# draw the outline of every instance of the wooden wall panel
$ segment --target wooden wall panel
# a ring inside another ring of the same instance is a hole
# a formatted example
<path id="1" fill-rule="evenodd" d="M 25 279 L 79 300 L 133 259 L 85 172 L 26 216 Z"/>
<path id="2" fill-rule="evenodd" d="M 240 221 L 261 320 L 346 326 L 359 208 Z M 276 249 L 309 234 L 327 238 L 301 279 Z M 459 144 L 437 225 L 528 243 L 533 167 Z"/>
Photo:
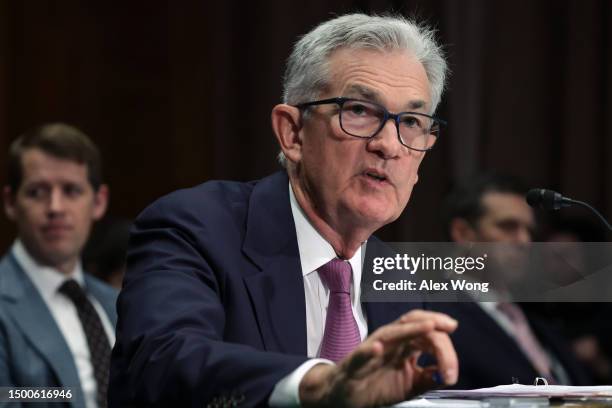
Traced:
<path id="1" fill-rule="evenodd" d="M 414 195 L 404 216 L 381 233 L 387 240 L 428 240 L 442 237 L 438 214 L 442 198 L 453 181 L 477 171 L 496 170 L 521 176 L 531 184 L 558 188 L 589 200 L 612 216 L 611 114 L 611 7 L 606 0 L 594 0 L 583 4 L 571 0 L 551 1 L 512 0 L 495 2 L 477 0 L 389 1 L 318 1 L 297 3 L 275 0 L 254 3 L 186 1 L 116 2 L 85 2 L 77 0 L 0 0 L 0 149 L 5 152 L 9 142 L 26 129 L 47 121 L 67 121 L 84 129 L 102 149 L 106 177 L 111 187 L 111 215 L 131 218 L 160 195 L 213 178 L 247 180 L 261 177 L 279 168 L 275 161 L 277 148 L 269 123 L 269 111 L 280 100 L 283 66 L 295 38 L 330 16 L 356 10 L 383 12 L 392 9 L 408 15 L 420 15 L 436 25 L 450 61 L 451 74 L 447 95 L 438 113 L 450 122 L 437 148 L 426 157 Z M 12 241 L 14 231 L 2 216 L 0 223 L 0 251 Z M 5 153 L 0 155 L 0 167 L 5 169 Z"/>

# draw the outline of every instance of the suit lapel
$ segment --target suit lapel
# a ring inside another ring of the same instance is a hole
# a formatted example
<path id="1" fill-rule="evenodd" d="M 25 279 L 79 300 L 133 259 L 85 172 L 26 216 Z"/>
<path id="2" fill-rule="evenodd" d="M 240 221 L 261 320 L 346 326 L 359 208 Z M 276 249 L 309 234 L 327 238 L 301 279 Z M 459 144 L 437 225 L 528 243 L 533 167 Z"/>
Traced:
<path id="1" fill-rule="evenodd" d="M 245 239 L 242 250 L 258 268 L 259 272 L 243 278 L 254 307 L 257 319 L 266 350 L 303 355 L 307 355 L 304 287 L 294 222 L 291 212 L 288 187 L 289 183 L 286 173 L 283 171 L 261 180 L 254 187 L 250 198 Z"/>
<path id="2" fill-rule="evenodd" d="M 5 309 L 28 340 L 47 362 L 59 380 L 61 386 L 68 386 L 73 388 L 75 394 L 75 401 L 84 401 L 77 370 L 71 353 L 59 328 L 41 296 L 11 254 L 3 259 L 1 268 L 3 276 L 0 288 L 0 293 Z"/>
<path id="3" fill-rule="evenodd" d="M 84 278 L 87 289 L 98 301 L 103 308 L 112 325 L 114 330 L 117 322 L 117 314 L 115 308 L 115 303 L 109 299 L 109 295 L 105 293 L 104 288 L 101 287 L 101 284 L 92 278 L 86 273 L 84 273 Z"/>

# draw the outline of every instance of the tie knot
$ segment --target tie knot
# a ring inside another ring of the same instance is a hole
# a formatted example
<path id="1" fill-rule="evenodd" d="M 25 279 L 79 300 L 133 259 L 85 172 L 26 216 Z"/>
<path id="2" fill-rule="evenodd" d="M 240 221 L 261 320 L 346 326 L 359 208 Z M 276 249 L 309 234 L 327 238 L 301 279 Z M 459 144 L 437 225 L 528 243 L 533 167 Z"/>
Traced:
<path id="1" fill-rule="evenodd" d="M 79 284 L 73 279 L 69 279 L 64 282 L 60 287 L 58 291 L 66 296 L 72 300 L 76 305 L 80 305 L 86 302 L 87 300 L 86 294 Z"/>
<path id="2" fill-rule="evenodd" d="M 350 293 L 350 289 L 352 270 L 350 263 L 339 259 L 335 258 L 318 269 L 318 273 L 322 280 L 327 286 L 331 292 Z"/>

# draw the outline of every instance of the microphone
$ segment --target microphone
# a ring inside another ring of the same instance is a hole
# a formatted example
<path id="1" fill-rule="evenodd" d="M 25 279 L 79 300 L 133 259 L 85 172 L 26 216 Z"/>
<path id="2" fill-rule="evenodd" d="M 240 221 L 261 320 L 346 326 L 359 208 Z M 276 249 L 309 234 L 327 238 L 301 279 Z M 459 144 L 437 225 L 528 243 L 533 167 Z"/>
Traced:
<path id="1" fill-rule="evenodd" d="M 529 205 L 535 208 L 539 207 L 548 210 L 556 210 L 576 204 L 587 208 L 598 216 L 598 217 L 610 231 L 612 231 L 612 227 L 608 222 L 595 208 L 584 202 L 565 197 L 559 193 L 552 190 L 538 188 L 529 190 L 526 195 L 526 200 Z"/>
<path id="2" fill-rule="evenodd" d="M 554 191 L 545 189 L 530 189 L 526 195 L 526 200 L 529 205 L 535 208 L 538 207 L 548 210 L 557 210 L 563 207 L 568 207 L 572 205 L 571 200 Z"/>

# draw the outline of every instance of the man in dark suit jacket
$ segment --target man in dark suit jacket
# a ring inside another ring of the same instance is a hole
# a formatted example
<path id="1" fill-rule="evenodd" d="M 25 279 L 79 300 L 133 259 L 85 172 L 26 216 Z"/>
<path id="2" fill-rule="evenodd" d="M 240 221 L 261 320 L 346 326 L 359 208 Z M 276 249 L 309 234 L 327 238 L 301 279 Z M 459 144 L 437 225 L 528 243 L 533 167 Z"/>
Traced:
<path id="1" fill-rule="evenodd" d="M 65 124 L 48 124 L 29 131 L 13 142 L 10 148 L 8 182 L 3 191 L 4 205 L 7 216 L 17 224 L 18 236 L 10 250 L 0 261 L 0 385 L 14 387 L 62 387 L 66 398 L 68 390 L 72 400 L 69 406 L 80 407 L 106 406 L 105 399 L 110 351 L 114 338 L 116 291 L 100 281 L 83 273 L 79 257 L 94 221 L 102 217 L 106 209 L 108 189 L 101 181 L 99 153 L 89 138 L 77 129 Z M 80 319 L 84 309 L 87 316 L 85 320 Z M 94 351 L 91 342 L 97 342 Z"/>
<path id="2" fill-rule="evenodd" d="M 519 304 L 510 304 L 513 311 L 525 317 L 523 328 L 536 343 L 527 346 L 514 323 L 515 315 L 507 313 L 508 304 L 492 302 L 466 302 L 462 303 L 436 303 L 431 305 L 432 310 L 447 313 L 462 323 L 452 336 L 461 364 L 457 388 L 479 388 L 511 383 L 517 381 L 523 384 L 532 384 L 536 377 L 545 377 L 558 383 L 577 385 L 587 385 L 589 380 L 583 369 L 575 359 L 560 333 L 556 333 L 545 321 L 527 313 Z M 446 203 L 446 224 L 450 239 L 458 243 L 472 242 L 498 242 L 503 249 L 504 262 L 509 273 L 518 273 L 509 266 L 520 263 L 521 248 L 530 243 L 535 223 L 533 212 L 524 199 L 525 189 L 520 182 L 512 177 L 494 174 L 484 174 L 458 185 L 449 196 Z M 532 356 L 534 347 L 542 358 Z"/>
<path id="3" fill-rule="evenodd" d="M 430 309 L 448 314 L 460 322 L 460 326 L 451 337 L 458 354 L 460 363 L 460 373 L 458 381 L 454 388 L 467 389 L 491 387 L 516 381 L 522 384 L 533 384 L 535 377 L 551 377 L 538 371 L 514 338 L 476 303 L 472 302 L 462 303 L 437 303 Z M 592 384 L 583 368 L 576 360 L 560 334 L 555 331 L 544 321 L 528 315 L 529 326 L 538 340 L 555 362 L 552 368 L 553 373 L 563 370 L 562 379 L 554 381 L 577 385 L 588 385 Z"/>
<path id="4" fill-rule="evenodd" d="M 435 144 L 439 122 L 431 115 L 440 99 L 446 65 L 429 31 L 401 18 L 346 15 L 323 23 L 298 41 L 287 66 L 284 101 L 272 110 L 272 125 L 282 150 L 285 171 L 252 183 L 212 182 L 170 194 L 146 209 L 135 222 L 128 255 L 128 269 L 118 304 L 119 321 L 111 368 L 110 401 L 112 406 L 254 406 L 271 405 L 378 406 L 400 401 L 443 383 L 452 385 L 457 375 L 457 360 L 448 336 L 457 323 L 445 315 L 418 310 L 403 314 L 414 305 L 360 304 L 361 248 L 375 230 L 399 217 L 407 203 L 425 152 Z M 424 368 L 416 364 L 419 351 L 429 351 L 437 356 L 438 365 Z"/>

